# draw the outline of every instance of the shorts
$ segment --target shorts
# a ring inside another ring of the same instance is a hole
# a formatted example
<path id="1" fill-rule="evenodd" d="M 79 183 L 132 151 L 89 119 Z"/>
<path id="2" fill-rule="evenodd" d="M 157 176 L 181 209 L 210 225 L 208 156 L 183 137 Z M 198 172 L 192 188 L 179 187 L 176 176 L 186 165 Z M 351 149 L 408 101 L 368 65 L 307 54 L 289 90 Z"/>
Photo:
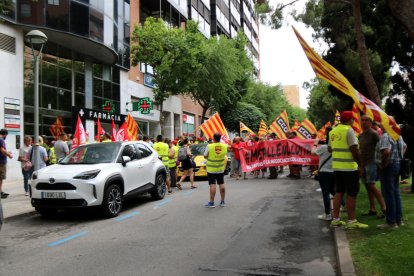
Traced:
<path id="1" fill-rule="evenodd" d="M 166 167 L 166 180 L 168 180 L 172 177 L 170 175 L 170 171 L 169 167 Z"/>
<path id="2" fill-rule="evenodd" d="M 0 180 L 2 180 L 6 179 L 7 165 L 8 164 L 0 164 Z"/>
<path id="3" fill-rule="evenodd" d="M 348 196 L 355 197 L 358 195 L 359 191 L 359 175 L 358 171 L 334 171 L 335 179 L 335 188 L 337 193 L 346 193 Z"/>
<path id="4" fill-rule="evenodd" d="M 208 181 L 209 185 L 211 185 L 220 184 L 218 185 L 224 184 L 224 173 L 219 173 L 215 174 L 211 173 L 208 173 Z"/>
<path id="5" fill-rule="evenodd" d="M 362 181 L 363 179 L 364 184 L 373 184 L 376 182 L 377 176 L 377 165 L 374 163 L 367 164 L 369 165 L 364 166 L 364 173 Z"/>

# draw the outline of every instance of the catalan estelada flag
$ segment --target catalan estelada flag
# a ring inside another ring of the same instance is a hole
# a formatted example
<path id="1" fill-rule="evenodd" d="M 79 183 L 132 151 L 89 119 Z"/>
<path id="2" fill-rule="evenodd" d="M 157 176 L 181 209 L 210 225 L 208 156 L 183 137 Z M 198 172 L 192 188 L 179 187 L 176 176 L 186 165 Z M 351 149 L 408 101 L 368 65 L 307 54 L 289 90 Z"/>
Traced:
<path id="1" fill-rule="evenodd" d="M 268 133 L 268 129 L 266 123 L 262 120 L 261 120 L 259 125 L 258 136 L 260 137 L 264 136 Z"/>
<path id="2" fill-rule="evenodd" d="M 400 137 L 401 131 L 398 125 L 393 118 L 389 117 L 383 110 L 370 100 L 356 90 L 342 74 L 332 66 L 321 58 L 306 42 L 294 27 L 293 29 L 310 63 L 317 77 L 324 79 L 340 91 L 352 98 L 354 102 L 361 111 L 372 119 L 380 123 L 390 137 L 396 140 Z"/>
<path id="3" fill-rule="evenodd" d="M 317 133 L 316 127 L 314 125 L 308 118 L 304 119 L 296 131 L 299 138 L 306 139 L 312 139 L 312 135 L 316 135 Z"/>
<path id="4" fill-rule="evenodd" d="M 64 132 L 64 128 L 61 117 L 59 115 L 54 123 L 49 129 L 50 132 L 57 141 L 59 134 Z"/>
<path id="5" fill-rule="evenodd" d="M 137 140 L 138 130 L 138 126 L 133 117 L 128 113 L 126 121 L 126 125 L 128 133 L 128 135 L 132 142 Z"/>
<path id="6" fill-rule="evenodd" d="M 357 135 L 361 134 L 362 133 L 362 129 L 360 123 L 360 112 L 358 108 L 354 102 L 352 110 L 352 114 L 354 119 L 354 123 L 353 123 L 352 127 L 356 134 Z"/>
<path id="7" fill-rule="evenodd" d="M 322 140 L 326 140 L 326 135 L 327 133 L 326 128 L 331 126 L 331 124 L 328 120 L 328 122 L 324 124 L 318 132 L 317 135 L 318 139 Z"/>
<path id="8" fill-rule="evenodd" d="M 288 116 L 286 110 L 284 110 L 272 123 L 269 128 L 269 132 L 271 133 L 275 133 L 279 139 L 286 139 L 286 133 L 290 130 Z"/>
<path id="9" fill-rule="evenodd" d="M 241 132 L 246 131 L 250 134 L 256 134 L 242 122 L 240 120 L 240 133 L 243 133 Z"/>
<path id="10" fill-rule="evenodd" d="M 203 132 L 205 136 L 209 139 L 209 138 L 213 139 L 213 137 L 214 133 L 218 132 L 222 135 L 221 140 L 225 143 L 229 144 L 230 142 L 229 136 L 225 127 L 218 113 L 216 113 L 212 116 L 200 126 L 200 128 Z"/>

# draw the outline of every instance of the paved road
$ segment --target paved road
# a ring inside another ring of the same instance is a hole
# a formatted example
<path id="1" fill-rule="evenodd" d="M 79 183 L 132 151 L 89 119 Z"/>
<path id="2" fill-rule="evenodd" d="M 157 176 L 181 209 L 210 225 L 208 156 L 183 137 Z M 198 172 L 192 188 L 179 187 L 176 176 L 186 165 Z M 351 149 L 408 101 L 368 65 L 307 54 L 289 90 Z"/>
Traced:
<path id="1" fill-rule="evenodd" d="M 176 191 L 161 201 L 151 201 L 149 197 L 143 196 L 128 202 L 125 209 L 118 218 L 104 220 L 98 217 L 94 211 L 66 212 L 54 219 L 46 219 L 36 215 L 10 220 L 0 233 L 0 275 L 221 275 L 335 275 L 335 255 L 332 234 L 326 223 L 315 218 L 322 210 L 320 193 L 315 191 L 318 183 L 310 179 L 294 181 L 284 178 L 276 180 L 259 179 L 239 180 L 227 179 L 227 207 L 210 209 L 202 207 L 208 197 L 208 189 L 206 181 L 197 182 L 199 189 L 190 190 L 188 183 L 182 191 Z"/>

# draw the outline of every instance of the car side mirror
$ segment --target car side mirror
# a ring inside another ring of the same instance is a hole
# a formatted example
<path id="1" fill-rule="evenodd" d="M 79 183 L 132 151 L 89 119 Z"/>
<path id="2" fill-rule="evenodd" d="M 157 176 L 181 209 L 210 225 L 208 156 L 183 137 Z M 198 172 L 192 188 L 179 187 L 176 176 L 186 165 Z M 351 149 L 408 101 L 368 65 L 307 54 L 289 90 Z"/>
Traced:
<path id="1" fill-rule="evenodd" d="M 122 165 L 125 166 L 126 164 L 127 163 L 131 161 L 131 158 L 128 156 L 122 156 Z"/>

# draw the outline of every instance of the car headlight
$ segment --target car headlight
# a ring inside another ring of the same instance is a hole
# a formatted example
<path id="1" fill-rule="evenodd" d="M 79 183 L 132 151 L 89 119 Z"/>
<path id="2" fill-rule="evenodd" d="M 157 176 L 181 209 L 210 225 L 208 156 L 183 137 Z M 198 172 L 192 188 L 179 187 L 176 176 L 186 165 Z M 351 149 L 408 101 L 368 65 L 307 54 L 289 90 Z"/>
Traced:
<path id="1" fill-rule="evenodd" d="M 83 172 L 73 177 L 75 179 L 80 179 L 87 180 L 95 178 L 100 172 L 102 170 L 98 169 L 96 170 L 94 170 Z"/>
<path id="2" fill-rule="evenodd" d="M 37 172 L 33 172 L 32 175 L 32 180 L 36 180 L 38 177 Z"/>

